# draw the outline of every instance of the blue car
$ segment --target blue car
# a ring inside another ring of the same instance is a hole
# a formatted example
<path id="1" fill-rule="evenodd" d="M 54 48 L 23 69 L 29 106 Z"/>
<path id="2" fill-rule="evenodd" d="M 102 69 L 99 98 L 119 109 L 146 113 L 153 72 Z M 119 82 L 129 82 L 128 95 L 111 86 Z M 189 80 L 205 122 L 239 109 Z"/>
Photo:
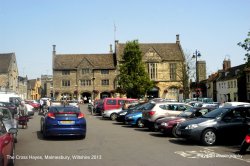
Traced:
<path id="1" fill-rule="evenodd" d="M 78 136 L 82 139 L 84 139 L 86 135 L 86 120 L 83 113 L 81 113 L 79 108 L 78 107 L 70 106 L 51 106 L 48 111 L 41 119 L 41 134 L 42 132 L 44 138 L 46 138 L 49 136 Z"/>
<path id="2" fill-rule="evenodd" d="M 136 126 L 142 128 L 140 127 L 144 127 L 144 123 L 143 125 L 141 118 L 142 120 L 142 110 L 137 110 L 136 112 L 129 114 L 125 116 L 125 123 L 131 125 Z"/>

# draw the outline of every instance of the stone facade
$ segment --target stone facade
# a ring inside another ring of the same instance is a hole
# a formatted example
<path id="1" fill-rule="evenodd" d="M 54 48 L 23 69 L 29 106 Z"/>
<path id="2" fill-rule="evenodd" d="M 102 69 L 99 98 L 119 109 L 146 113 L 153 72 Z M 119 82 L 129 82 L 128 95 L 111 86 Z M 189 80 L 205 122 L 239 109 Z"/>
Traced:
<path id="1" fill-rule="evenodd" d="M 119 73 L 119 64 L 123 62 L 123 51 L 126 44 L 115 41 L 115 52 L 107 54 L 56 54 L 55 45 L 53 47 L 53 92 L 57 100 L 65 98 L 70 99 L 78 99 L 86 97 L 89 98 L 94 99 L 106 97 L 111 97 L 115 96 L 114 91 L 118 86 L 117 81 Z M 139 44 L 145 66 L 150 77 L 155 83 L 155 87 L 147 94 L 148 96 L 174 99 L 178 100 L 182 98 L 182 77 L 183 79 L 182 70 L 185 60 L 179 39 L 179 35 L 176 35 L 176 43 L 153 43 Z"/>
<path id="2" fill-rule="evenodd" d="M 51 75 L 41 75 L 41 97 L 53 97 L 53 76 Z"/>
<path id="3" fill-rule="evenodd" d="M 18 79 L 18 93 L 21 98 L 25 100 L 26 98 L 27 100 L 27 92 L 28 94 L 27 89 L 27 84 L 28 80 L 27 76 L 25 77 L 23 77 L 19 76 Z"/>
<path id="4" fill-rule="evenodd" d="M 34 79 L 28 80 L 27 85 L 27 99 L 32 100 L 39 100 L 41 97 L 41 82 L 39 78 L 38 79 Z"/>
<path id="5" fill-rule="evenodd" d="M 7 53 L 5 54 L 0 54 L 0 90 L 9 91 L 13 92 L 18 93 L 18 68 L 17 66 L 15 53 Z"/>

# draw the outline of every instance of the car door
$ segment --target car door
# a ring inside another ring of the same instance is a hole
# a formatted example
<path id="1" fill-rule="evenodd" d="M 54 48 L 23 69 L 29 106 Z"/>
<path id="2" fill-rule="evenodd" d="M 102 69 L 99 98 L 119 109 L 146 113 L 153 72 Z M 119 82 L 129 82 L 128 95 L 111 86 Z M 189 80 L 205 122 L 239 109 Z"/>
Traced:
<path id="1" fill-rule="evenodd" d="M 241 136 L 244 130 L 246 130 L 245 119 L 246 110 L 244 107 L 240 107 L 238 108 L 234 108 L 232 109 L 223 116 L 221 120 L 218 124 L 219 125 L 218 127 L 219 131 L 216 133 L 218 133 L 225 138 L 227 138 L 231 140 L 235 140 L 240 139 Z"/>
<path id="2" fill-rule="evenodd" d="M 7 155 L 11 155 L 12 150 L 13 146 L 13 139 L 11 135 L 12 134 L 7 133 L 6 129 L 2 121 L 0 121 L 0 145 L 1 143 L 0 148 L 2 148 L 0 153 L 2 153 L 2 157 L 3 155 L 4 157 L 5 162 L 7 162 Z"/>

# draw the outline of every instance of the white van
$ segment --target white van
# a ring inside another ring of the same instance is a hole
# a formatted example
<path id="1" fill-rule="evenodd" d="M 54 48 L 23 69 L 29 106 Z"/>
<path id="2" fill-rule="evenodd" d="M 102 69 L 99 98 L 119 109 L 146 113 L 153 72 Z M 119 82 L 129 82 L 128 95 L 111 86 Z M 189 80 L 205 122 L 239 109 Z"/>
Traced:
<path id="1" fill-rule="evenodd" d="M 12 93 L 0 93 L 0 102 L 8 102 L 13 103 L 17 105 L 21 103 L 20 102 L 23 100 L 16 94 Z"/>

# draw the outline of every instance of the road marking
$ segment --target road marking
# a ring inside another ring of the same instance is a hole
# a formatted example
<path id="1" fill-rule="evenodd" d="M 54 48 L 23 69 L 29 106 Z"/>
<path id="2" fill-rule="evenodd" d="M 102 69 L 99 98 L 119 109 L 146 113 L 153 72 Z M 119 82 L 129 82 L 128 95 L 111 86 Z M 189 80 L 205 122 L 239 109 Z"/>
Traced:
<path id="1" fill-rule="evenodd" d="M 224 154 L 216 153 L 215 150 L 218 147 L 211 147 L 209 148 L 204 148 L 200 150 L 196 151 L 178 151 L 174 152 L 174 153 L 179 155 L 185 158 L 196 159 L 201 159 L 216 158 L 220 158 L 235 159 L 250 163 L 250 159 L 244 159 L 243 156 L 242 156 L 238 154 L 232 154 L 234 153 L 228 154 Z"/>

